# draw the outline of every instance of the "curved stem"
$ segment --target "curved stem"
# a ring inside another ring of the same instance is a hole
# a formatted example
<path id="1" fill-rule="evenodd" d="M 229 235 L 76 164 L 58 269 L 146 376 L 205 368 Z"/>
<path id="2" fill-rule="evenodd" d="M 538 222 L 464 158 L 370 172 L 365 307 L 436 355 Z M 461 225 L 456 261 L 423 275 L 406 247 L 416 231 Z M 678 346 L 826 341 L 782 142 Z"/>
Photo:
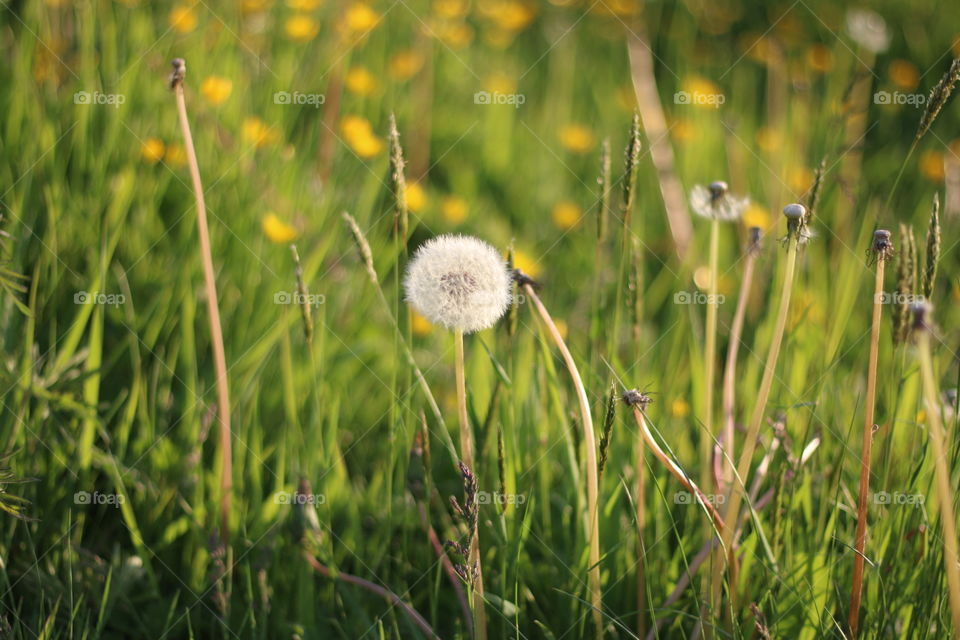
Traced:
<path id="1" fill-rule="evenodd" d="M 188 120 L 181 76 L 174 86 L 178 115 L 184 142 L 196 203 L 198 232 L 205 284 L 218 399 L 217 413 L 219 429 L 220 471 L 220 513 L 221 539 L 225 546 L 229 541 L 232 488 L 232 464 L 229 391 L 223 339 L 217 297 L 217 293 L 203 190 L 198 163 Z"/>
<path id="2" fill-rule="evenodd" d="M 947 466 L 947 454 L 931 354 L 929 330 L 925 328 L 918 332 L 917 339 L 927 416 L 930 427 L 930 438 L 933 451 L 939 505 L 943 530 L 944 560 L 949 590 L 949 600 L 953 625 L 953 639 L 960 639 L 960 565 L 958 565 L 958 545 L 955 515 L 953 511 L 954 498 L 951 482 L 950 472 Z"/>
<path id="3" fill-rule="evenodd" d="M 589 582 L 592 606 L 597 638 L 602 638 L 602 597 L 600 575 L 599 519 L 598 504 L 598 472 L 596 442 L 588 398 L 581 377 L 574 361 L 560 333 L 551 317 L 530 284 L 525 284 L 524 289 L 542 319 L 562 356 L 573 381 L 579 403 L 584 432 L 584 443 L 587 472 L 587 488 L 589 529 Z"/>
<path id="4" fill-rule="evenodd" d="M 885 259 L 878 256 L 876 266 L 870 348 L 869 357 L 863 437 L 857 520 L 854 550 L 854 567 L 851 600 L 848 622 L 851 638 L 857 638 L 859 627 L 859 614 L 862 592 L 862 580 L 865 560 L 864 553 L 867 524 L 867 504 L 870 475 L 874 422 L 879 337 L 882 311 L 882 300 Z"/>

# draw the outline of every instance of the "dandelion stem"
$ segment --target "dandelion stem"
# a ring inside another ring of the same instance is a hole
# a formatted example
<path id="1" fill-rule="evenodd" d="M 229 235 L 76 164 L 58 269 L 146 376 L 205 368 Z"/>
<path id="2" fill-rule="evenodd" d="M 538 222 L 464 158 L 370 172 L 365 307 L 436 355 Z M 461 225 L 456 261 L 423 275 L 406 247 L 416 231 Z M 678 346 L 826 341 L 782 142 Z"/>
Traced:
<path id="1" fill-rule="evenodd" d="M 939 411 L 939 405 L 930 346 L 930 330 L 925 328 L 917 332 L 917 340 L 927 417 L 930 427 L 930 438 L 933 449 L 936 479 L 943 532 L 944 559 L 947 578 L 954 639 L 960 639 L 960 565 L 958 565 L 958 548 L 956 524 L 953 509 L 954 498 L 951 486 L 950 472 L 947 466 L 947 457 L 944 432 Z"/>
<path id="2" fill-rule="evenodd" d="M 702 449 L 701 461 L 703 473 L 701 482 L 705 487 L 710 480 L 710 462 L 713 438 L 713 407 L 718 309 L 717 299 L 718 281 L 717 275 L 719 246 L 719 230 L 720 220 L 715 217 L 711 220 L 709 257 L 709 267 L 710 271 L 708 289 L 709 295 L 707 300 L 705 338 L 704 366 L 705 378 L 703 417 L 705 432 Z"/>
<path id="3" fill-rule="evenodd" d="M 745 497 L 750 465 L 756 446 L 774 376 L 787 318 L 795 270 L 799 236 L 799 231 L 791 230 L 788 236 L 788 246 L 783 286 L 772 340 L 770 345 L 760 386 L 737 468 L 737 475 L 729 490 L 730 495 L 727 501 L 726 520 L 735 524 L 738 520 L 740 508 Z M 736 526 L 721 527 L 721 545 L 727 557 L 726 565 L 729 575 L 729 606 L 731 611 L 735 611 L 736 584 L 734 577 L 735 556 L 733 546 Z M 713 603 L 719 601 L 722 585 L 722 578 L 724 563 L 717 561 L 714 566 L 711 591 Z"/>
<path id="4" fill-rule="evenodd" d="M 217 293 L 203 190 L 196 153 L 189 124 L 183 88 L 185 62 L 179 58 L 174 61 L 174 72 L 172 83 L 196 202 L 198 231 L 204 275 L 218 398 L 217 414 L 219 429 L 220 471 L 220 513 L 221 541 L 225 546 L 229 543 L 232 484 L 232 464 L 229 391 L 224 345 L 219 312 Z"/>
<path id="5" fill-rule="evenodd" d="M 854 550 L 854 568 L 850 611 L 848 620 L 851 639 L 858 635 L 864 564 L 864 554 L 867 525 L 867 503 L 871 462 L 874 422 L 878 353 L 882 311 L 882 301 L 885 258 L 877 257 L 876 266 L 871 335 L 868 370 L 861 464 L 857 520 Z"/>
<path id="6" fill-rule="evenodd" d="M 467 412 L 465 378 L 465 365 L 463 331 L 457 328 L 454 332 L 455 352 L 455 373 L 461 453 L 461 458 L 464 464 L 476 473 L 474 462 L 474 442 Z M 474 529 L 470 537 L 471 542 L 469 552 L 468 565 L 476 569 L 472 591 L 472 603 L 474 627 L 474 639 L 485 640 L 487 636 L 484 602 L 484 589 L 480 557 L 478 523 L 474 521 Z"/>
<path id="7" fill-rule="evenodd" d="M 602 605 L 602 597 L 600 577 L 599 515 L 598 508 L 598 471 L 596 443 L 589 402 L 581 377 L 571 354 L 550 315 L 540 300 L 531 284 L 526 283 L 523 288 L 542 319 L 562 356 L 574 383 L 578 398 L 584 435 L 584 443 L 587 472 L 587 492 L 589 529 L 589 583 L 594 622 L 596 627 L 596 638 L 603 638 Z"/>

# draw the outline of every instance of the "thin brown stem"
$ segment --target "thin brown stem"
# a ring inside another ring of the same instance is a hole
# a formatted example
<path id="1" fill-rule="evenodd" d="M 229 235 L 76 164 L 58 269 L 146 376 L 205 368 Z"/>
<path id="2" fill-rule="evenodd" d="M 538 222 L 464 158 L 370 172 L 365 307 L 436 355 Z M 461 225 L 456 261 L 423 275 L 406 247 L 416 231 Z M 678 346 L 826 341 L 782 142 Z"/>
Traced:
<path id="1" fill-rule="evenodd" d="M 882 302 L 885 258 L 877 258 L 876 266 L 871 335 L 865 405 L 865 420 L 864 425 L 858 503 L 858 510 L 854 550 L 854 566 L 851 602 L 848 621 L 851 638 L 856 638 L 859 630 L 859 616 L 862 593 L 862 582 L 865 558 L 864 554 L 867 525 L 867 505 L 870 475 L 873 435 L 878 355 L 882 310 Z"/>
<path id="2" fill-rule="evenodd" d="M 531 284 L 525 282 L 524 291 L 533 303 L 562 356 L 573 382 L 578 398 L 584 435 L 584 443 L 587 472 L 587 493 L 589 530 L 589 583 L 594 622 L 598 639 L 603 637 L 602 596 L 600 576 L 599 516 L 598 505 L 598 473 L 596 441 L 588 397 L 577 367 L 560 333 L 548 312 L 540 300 Z"/>
<path id="3" fill-rule="evenodd" d="M 220 514 L 221 540 L 225 545 L 229 542 L 232 487 L 232 463 L 229 390 L 224 346 L 218 304 L 218 300 L 203 190 L 198 163 L 188 119 L 183 87 L 185 63 L 180 59 L 174 63 L 173 87 L 196 203 L 198 232 L 203 266 L 218 399 L 217 413 L 219 429 L 220 471 Z"/>
<path id="4" fill-rule="evenodd" d="M 636 451 L 635 455 L 636 475 L 635 493 L 637 529 L 637 638 L 643 638 L 646 634 L 646 617 L 645 613 L 647 608 L 646 598 L 645 561 L 645 550 L 644 538 L 646 515 L 645 493 L 646 475 L 645 452 L 645 438 L 636 438 Z"/>
<path id="5" fill-rule="evenodd" d="M 391 605 L 401 607 L 416 626 L 424 632 L 428 638 L 439 640 L 439 636 L 435 633 L 426 620 L 409 604 L 400 598 L 396 593 L 367 580 L 344 572 L 332 570 L 318 561 L 315 557 L 308 552 L 304 552 L 304 556 L 309 565 L 318 573 L 328 578 L 341 581 L 358 586 L 387 600 Z"/>
<path id="6" fill-rule="evenodd" d="M 474 465 L 474 440 L 467 413 L 465 379 L 465 356 L 462 330 L 456 329 L 454 333 L 455 351 L 455 371 L 461 453 L 462 462 L 473 472 L 477 472 Z M 471 533 L 468 564 L 476 570 L 472 587 L 472 600 L 474 639 L 485 640 L 487 636 L 483 578 L 480 557 L 478 518 L 474 524 L 474 529 Z"/>

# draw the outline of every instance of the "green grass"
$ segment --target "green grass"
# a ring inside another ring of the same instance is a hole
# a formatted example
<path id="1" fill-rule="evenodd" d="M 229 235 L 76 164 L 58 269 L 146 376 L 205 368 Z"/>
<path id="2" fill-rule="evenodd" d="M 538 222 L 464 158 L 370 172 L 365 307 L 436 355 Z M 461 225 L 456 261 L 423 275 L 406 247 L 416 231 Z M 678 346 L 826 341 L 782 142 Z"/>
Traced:
<path id="1" fill-rule="evenodd" d="M 451 335 L 412 329 L 399 286 L 406 254 L 394 239 L 387 142 L 389 114 L 395 112 L 411 181 L 424 187 L 427 202 L 410 210 L 410 250 L 439 232 L 466 232 L 522 254 L 580 369 L 599 425 L 610 383 L 655 392 L 647 415 L 661 442 L 692 478 L 702 478 L 704 305 L 675 304 L 675 294 L 705 287 L 710 222 L 695 218 L 691 257 L 681 263 L 674 250 L 645 136 L 628 232 L 637 240 L 636 283 L 640 316 L 635 328 L 621 259 L 623 156 L 635 107 L 624 33 L 641 19 L 652 44 L 678 175 L 685 189 L 720 178 L 764 208 L 773 223 L 759 259 L 740 352 L 736 404 L 737 425 L 746 422 L 759 385 L 785 259 L 782 205 L 804 199 L 812 169 L 827 158 L 823 194 L 812 225 L 819 235 L 801 251 L 787 330 L 765 417 L 782 420 L 784 438 L 760 490 L 774 496 L 745 529 L 737 616 L 723 637 L 752 637 L 755 602 L 774 638 L 844 638 L 849 601 L 872 294 L 866 251 L 874 228 L 913 224 L 922 255 L 932 193 L 942 190 L 943 253 L 933 297 L 938 330 L 931 345 L 941 391 L 956 388 L 958 325 L 957 197 L 933 169 L 942 156 L 958 161 L 958 102 L 950 101 L 909 159 L 889 208 L 883 207 L 923 111 L 910 105 L 847 105 L 867 117 L 856 184 L 844 184 L 844 98 L 863 53 L 844 30 L 844 7 L 820 0 L 761 10 L 748 3 L 651 3 L 638 15 L 611 15 L 606 2 L 531 3 L 532 20 L 508 37 L 495 25 L 516 8 L 476 1 L 462 18 L 439 18 L 442 7 L 420 0 L 373 3 L 382 20 L 363 38 L 341 35 L 346 3 L 328 1 L 309 13 L 320 29 L 310 42 L 293 42 L 283 26 L 296 12 L 280 1 L 246 12 L 235 2 L 186 3 L 198 23 L 185 33 L 169 27 L 170 4 L 85 1 L 0 3 L 0 150 L 2 253 L 0 408 L 2 505 L 20 504 L 26 520 L 0 512 L 0 636 L 15 638 L 415 638 L 420 633 L 401 609 L 360 586 L 317 573 L 303 556 L 388 589 L 415 608 L 442 638 L 470 637 L 457 597 L 420 521 L 420 504 L 441 541 L 461 538 L 448 499 L 463 494 L 453 446 L 457 428 Z M 491 638 L 579 638 L 591 635 L 584 452 L 574 388 L 548 335 L 525 300 L 494 329 L 466 339 L 468 410 L 476 432 L 479 488 L 490 495 L 504 487 L 517 506 L 480 506 L 480 535 Z M 922 498 L 922 504 L 870 504 L 861 637 L 947 638 L 950 627 L 940 519 L 917 360 L 912 347 L 892 345 L 888 305 L 880 344 L 872 491 Z M 214 374 L 190 173 L 174 152 L 154 163 L 141 152 L 148 139 L 182 144 L 167 76 L 174 56 L 187 59 L 186 98 L 205 188 L 232 400 L 234 487 L 230 549 L 218 548 L 218 491 Z M 668 610 L 661 606 L 711 533 L 702 509 L 677 500 L 678 482 L 647 455 L 646 627 L 665 615 L 662 638 L 689 637 L 709 599 L 709 563 Z M 600 485 L 601 572 L 607 637 L 631 638 L 638 624 L 633 444 L 639 433 L 628 411 L 620 409 Z M 955 38 L 950 2 L 872 2 L 893 35 L 890 50 L 877 56 L 871 90 L 925 95 L 948 67 Z M 741 223 L 720 228 L 718 354 L 726 354 L 747 231 Z M 297 291 L 289 243 L 272 243 L 260 226 L 269 211 L 297 228 L 304 283 L 323 302 L 313 307 L 314 339 L 307 343 L 299 308 L 275 303 L 277 293 Z M 597 248 L 599 152 L 604 137 L 612 141 L 612 203 L 608 238 Z M 341 215 L 350 211 L 369 240 L 385 302 L 369 280 Z M 364 116 L 381 146 L 364 159 L 345 140 L 342 117 Z M 696 85 L 696 76 L 711 81 L 726 99 L 719 108 L 677 104 L 673 94 Z M 338 83 L 358 65 L 370 70 L 376 86 L 368 96 L 346 91 L 330 116 Z M 474 94 L 504 80 L 509 77 L 523 105 L 476 105 Z M 956 403 L 942 407 L 954 485 L 959 472 Z M 560 201 L 576 202 L 584 215 L 572 229 L 558 228 L 550 214 Z M 393 55 L 415 50 L 423 64 L 409 80 L 390 72 Z M 232 81 L 229 98 L 213 106 L 200 89 L 210 75 Z M 898 59 L 917 70 L 917 89 L 897 88 L 889 68 Z M 406 339 L 444 419 L 439 421 L 405 357 Z M 576 122 L 590 131 L 582 153 L 563 145 L 564 128 Z M 325 105 L 276 103 L 280 91 L 326 95 Z M 472 38 L 458 43 L 431 37 L 446 25 L 468 25 Z M 80 91 L 123 96 L 122 105 L 76 103 Z M 271 129 L 261 146 L 242 133 L 252 116 Z M 291 506 L 279 498 L 308 487 L 319 505 Z M 462 222 L 443 215 L 452 195 L 468 205 Z M 809 65 L 813 45 L 830 54 L 823 72 Z M 104 294 L 115 304 L 77 304 L 81 292 Z M 765 418 L 755 469 L 774 432 Z M 79 492 L 104 496 L 105 504 L 78 504 Z M 425 453 L 411 456 L 417 434 L 426 431 Z M 816 438 L 820 445 L 803 465 L 799 454 Z"/>

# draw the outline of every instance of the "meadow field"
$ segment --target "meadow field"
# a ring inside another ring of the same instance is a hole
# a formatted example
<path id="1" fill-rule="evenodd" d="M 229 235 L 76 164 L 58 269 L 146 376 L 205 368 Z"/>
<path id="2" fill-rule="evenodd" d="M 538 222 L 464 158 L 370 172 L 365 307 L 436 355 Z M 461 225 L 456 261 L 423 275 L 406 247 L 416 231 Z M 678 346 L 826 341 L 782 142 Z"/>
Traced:
<path id="1" fill-rule="evenodd" d="M 0 327 L 0 639 L 239 639 L 960 638 L 957 482 L 960 477 L 960 259 L 960 103 L 951 95 L 960 77 L 960 24 L 954 0 L 750 2 L 746 0 L 0 0 Z"/>

